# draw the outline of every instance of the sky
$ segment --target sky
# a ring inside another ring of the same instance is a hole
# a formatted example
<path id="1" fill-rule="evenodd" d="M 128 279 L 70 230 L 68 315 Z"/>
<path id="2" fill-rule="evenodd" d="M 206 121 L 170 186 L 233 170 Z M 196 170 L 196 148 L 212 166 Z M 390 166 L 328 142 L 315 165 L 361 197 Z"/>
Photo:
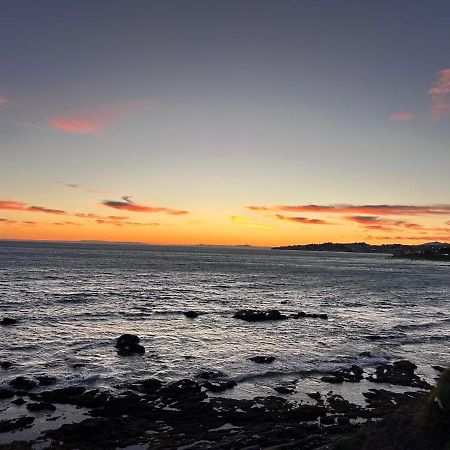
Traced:
<path id="1" fill-rule="evenodd" d="M 449 0 L 376 0 L 130 0 L 0 0 L 0 239 L 99 240 L 169 244 L 282 245 L 318 242 L 418 243 L 450 240 L 450 6 Z"/>

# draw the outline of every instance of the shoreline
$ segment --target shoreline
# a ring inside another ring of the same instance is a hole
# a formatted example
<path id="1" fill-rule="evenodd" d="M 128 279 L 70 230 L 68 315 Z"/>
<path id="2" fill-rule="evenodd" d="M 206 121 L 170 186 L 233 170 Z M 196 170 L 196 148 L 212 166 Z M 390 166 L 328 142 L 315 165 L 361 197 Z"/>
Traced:
<path id="1" fill-rule="evenodd" d="M 80 385 L 54 388 L 55 380 L 49 377 L 38 384 L 25 377 L 16 377 L 13 386 L 0 388 L 0 407 L 6 419 L 0 420 L 0 450 L 39 448 L 77 448 L 81 449 L 108 448 L 158 449 L 221 448 L 226 449 L 250 447 L 262 449 L 294 442 L 297 447 L 281 447 L 313 449 L 331 445 L 338 437 L 351 435 L 365 424 L 380 420 L 401 407 L 426 398 L 431 387 L 427 382 L 416 375 L 416 365 L 404 360 L 363 369 L 355 365 L 326 375 L 294 380 L 290 375 L 278 380 L 279 392 L 247 398 L 233 398 L 233 391 L 244 389 L 246 381 L 236 383 L 225 374 L 213 370 L 200 373 L 194 379 L 184 379 L 164 384 L 154 378 L 143 379 L 135 383 L 116 385 L 113 389 L 91 388 Z M 434 375 L 438 376 L 443 368 L 434 369 Z"/>

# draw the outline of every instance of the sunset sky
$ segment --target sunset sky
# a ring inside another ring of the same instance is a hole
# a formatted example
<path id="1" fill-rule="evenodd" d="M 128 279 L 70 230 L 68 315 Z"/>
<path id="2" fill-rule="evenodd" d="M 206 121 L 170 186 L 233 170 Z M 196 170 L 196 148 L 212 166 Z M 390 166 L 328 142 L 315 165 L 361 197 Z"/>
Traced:
<path id="1" fill-rule="evenodd" d="M 330 241 L 366 241 L 374 243 L 450 241 L 450 4 L 448 0 L 347 1 L 317 0 L 3 0 L 0 15 L 0 239 L 104 240 L 170 244 L 232 244 L 275 245 Z"/>

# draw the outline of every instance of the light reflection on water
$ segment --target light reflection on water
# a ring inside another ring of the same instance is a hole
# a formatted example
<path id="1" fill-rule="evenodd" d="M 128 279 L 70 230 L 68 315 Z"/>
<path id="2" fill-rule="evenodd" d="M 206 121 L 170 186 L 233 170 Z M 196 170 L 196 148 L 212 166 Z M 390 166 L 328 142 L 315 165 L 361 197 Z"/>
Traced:
<path id="1" fill-rule="evenodd" d="M 5 380 L 19 374 L 52 374 L 69 382 L 80 381 L 108 386 L 126 380 L 152 376 L 168 379 L 192 376 L 200 370 L 208 368 L 220 369 L 239 379 L 272 371 L 284 373 L 331 369 L 356 362 L 369 365 L 375 361 L 357 357 L 361 351 L 371 351 L 378 359 L 406 357 L 423 366 L 449 363 L 448 345 L 450 337 L 450 266 L 442 263 L 405 261 L 381 255 L 287 252 L 264 249 L 203 247 L 142 247 L 119 245 L 19 243 L 0 243 L 0 284 L 1 314 L 20 319 L 18 326 L 1 328 L 3 344 L 0 358 L 14 363 L 13 368 L 0 374 Z M 250 324 L 232 318 L 233 313 L 240 308 L 274 308 L 286 313 L 301 311 L 327 313 L 330 320 L 306 319 Z M 144 357 L 119 358 L 114 350 L 114 339 L 124 332 L 139 334 L 147 351 Z M 254 364 L 248 358 L 257 354 L 274 355 L 277 359 L 271 366 Z M 185 318 L 182 312 L 191 309 L 204 313 L 195 320 Z M 73 369 L 74 363 L 84 363 L 84 367 Z"/>

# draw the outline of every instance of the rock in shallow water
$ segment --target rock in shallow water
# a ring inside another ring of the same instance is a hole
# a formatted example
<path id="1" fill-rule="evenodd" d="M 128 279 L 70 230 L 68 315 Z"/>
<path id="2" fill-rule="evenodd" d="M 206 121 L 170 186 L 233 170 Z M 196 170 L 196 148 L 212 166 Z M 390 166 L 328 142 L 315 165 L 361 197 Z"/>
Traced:
<path id="1" fill-rule="evenodd" d="M 13 325 L 17 323 L 17 319 L 6 317 L 0 321 L 0 325 L 6 326 L 11 325 Z"/>
<path id="2" fill-rule="evenodd" d="M 376 368 L 375 375 L 368 377 L 369 380 L 376 383 L 384 383 L 428 389 L 431 387 L 427 382 L 419 378 L 415 373 L 416 365 L 406 360 L 403 360 L 392 363 L 394 364 L 384 364 Z"/>
<path id="3" fill-rule="evenodd" d="M 275 357 L 271 356 L 263 356 L 259 355 L 250 358 L 248 359 L 256 363 L 261 364 L 268 364 L 273 362 L 274 360 L 275 362 Z"/>
<path id="4" fill-rule="evenodd" d="M 34 389 L 37 385 L 38 384 L 34 381 L 22 376 L 19 376 L 9 382 L 10 385 L 15 388 L 21 390 L 28 391 Z"/>
<path id="5" fill-rule="evenodd" d="M 130 356 L 136 354 L 141 355 L 145 353 L 145 348 L 139 344 L 140 339 L 138 336 L 131 334 L 122 334 L 117 340 L 116 345 L 117 351 L 120 356 Z"/>
<path id="6" fill-rule="evenodd" d="M 184 313 L 185 317 L 193 319 L 193 318 L 197 318 L 199 315 L 200 314 L 194 311 L 187 311 L 185 312 Z"/>
<path id="7" fill-rule="evenodd" d="M 287 316 L 282 314 L 277 310 L 267 310 L 263 311 L 247 309 L 245 310 L 240 310 L 236 313 L 235 313 L 233 317 L 242 320 L 249 322 L 267 321 L 276 320 L 284 320 L 288 318 Z"/>

